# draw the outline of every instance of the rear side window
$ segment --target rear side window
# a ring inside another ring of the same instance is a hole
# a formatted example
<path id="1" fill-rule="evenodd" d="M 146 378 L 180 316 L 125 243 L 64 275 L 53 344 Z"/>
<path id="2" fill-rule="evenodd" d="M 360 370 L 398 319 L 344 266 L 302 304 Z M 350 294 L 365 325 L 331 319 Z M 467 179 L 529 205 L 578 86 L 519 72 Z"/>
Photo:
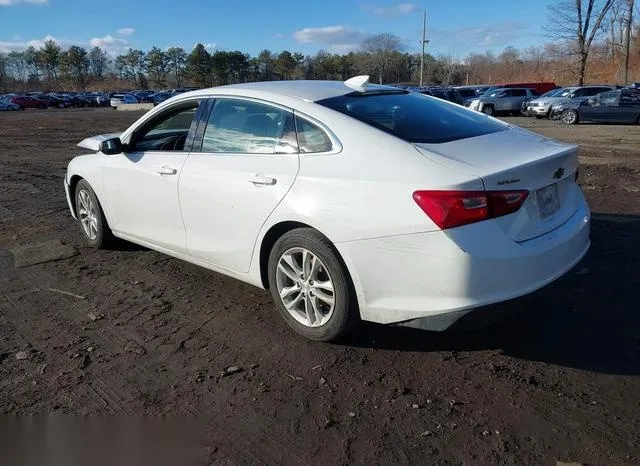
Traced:
<path id="1" fill-rule="evenodd" d="M 603 93 L 599 95 L 599 101 L 600 105 L 605 106 L 617 106 L 618 94 L 617 92 L 606 92 L 608 93 Z"/>
<path id="2" fill-rule="evenodd" d="M 629 104 L 633 104 L 637 105 L 640 104 L 640 92 L 631 92 L 627 93 L 621 93 L 621 102 Z"/>
<path id="3" fill-rule="evenodd" d="M 521 97 L 526 96 L 528 95 L 525 89 L 514 89 L 511 94 L 512 96 L 517 97 Z"/>
<path id="4" fill-rule="evenodd" d="M 333 146 L 331 140 L 324 130 L 323 130 L 316 125 L 303 118 L 296 116 L 296 124 L 298 139 L 299 149 L 301 153 L 318 153 L 331 151 Z"/>
<path id="5" fill-rule="evenodd" d="M 373 92 L 369 93 L 354 93 L 317 101 L 316 103 L 350 116 L 362 122 L 412 143 L 442 143 L 489 134 L 505 130 L 505 126 L 477 112 L 425 95 L 407 92 L 390 92 L 380 93 Z"/>

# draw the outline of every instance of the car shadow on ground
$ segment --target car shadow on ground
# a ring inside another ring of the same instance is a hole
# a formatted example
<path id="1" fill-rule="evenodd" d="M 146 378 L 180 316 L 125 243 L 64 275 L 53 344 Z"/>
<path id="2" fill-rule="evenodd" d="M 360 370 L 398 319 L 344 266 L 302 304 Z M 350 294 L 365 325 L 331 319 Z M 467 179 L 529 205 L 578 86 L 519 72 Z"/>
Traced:
<path id="1" fill-rule="evenodd" d="M 365 324 L 344 343 L 350 346 L 407 351 L 461 351 L 500 350 L 506 355 L 521 359 L 545 362 L 580 369 L 610 374 L 640 375 L 640 216 L 593 213 L 591 235 L 592 244 L 589 252 L 573 271 L 527 303 L 515 314 L 487 328 L 471 331 L 430 332 L 401 327 Z"/>

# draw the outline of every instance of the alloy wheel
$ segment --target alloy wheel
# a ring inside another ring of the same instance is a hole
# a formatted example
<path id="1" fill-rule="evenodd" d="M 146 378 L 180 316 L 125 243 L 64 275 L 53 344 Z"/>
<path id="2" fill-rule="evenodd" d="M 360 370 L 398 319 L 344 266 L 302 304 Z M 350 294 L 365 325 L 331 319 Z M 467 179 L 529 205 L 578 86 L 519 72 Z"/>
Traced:
<path id="1" fill-rule="evenodd" d="M 78 211 L 78 215 L 84 232 L 90 240 L 95 240 L 98 232 L 98 214 L 95 203 L 93 201 L 87 190 L 81 189 L 78 193 L 78 200 L 80 204 Z"/>
<path id="2" fill-rule="evenodd" d="M 289 249 L 282 254 L 278 262 L 276 273 L 276 283 L 279 296 L 286 309 L 295 320 L 307 327 L 319 327 L 327 323 L 333 315 L 335 304 L 334 284 L 328 270 L 322 261 L 315 254 L 304 248 L 299 247 Z"/>
<path id="3" fill-rule="evenodd" d="M 575 112 L 571 111 L 565 111 L 562 115 L 562 122 L 566 124 L 574 124 L 576 120 L 577 116 Z"/>

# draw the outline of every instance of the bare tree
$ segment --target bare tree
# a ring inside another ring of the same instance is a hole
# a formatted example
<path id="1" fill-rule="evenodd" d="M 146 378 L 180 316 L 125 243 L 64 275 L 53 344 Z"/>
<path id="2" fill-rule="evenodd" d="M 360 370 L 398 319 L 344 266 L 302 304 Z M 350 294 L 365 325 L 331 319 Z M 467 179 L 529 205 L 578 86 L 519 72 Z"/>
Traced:
<path id="1" fill-rule="evenodd" d="M 402 42 L 399 37 L 389 33 L 378 34 L 365 40 L 362 45 L 362 49 L 369 54 L 372 60 L 372 66 L 377 74 L 378 78 L 379 84 L 383 83 L 385 76 L 395 52 L 400 51 Z"/>
<path id="2" fill-rule="evenodd" d="M 631 37 L 633 21 L 633 13 L 635 4 L 635 0 L 624 0 L 626 4 L 626 10 L 623 21 L 624 27 L 624 43 L 625 57 L 624 80 L 625 85 L 629 84 L 629 67 L 630 55 Z"/>
<path id="3" fill-rule="evenodd" d="M 577 74 L 580 85 L 584 84 L 587 62 L 593 41 L 602 30 L 604 20 L 616 0 L 563 0 L 554 5 L 549 6 L 549 26 L 545 29 L 557 39 L 569 41 L 574 44 L 573 52 L 578 58 Z"/>

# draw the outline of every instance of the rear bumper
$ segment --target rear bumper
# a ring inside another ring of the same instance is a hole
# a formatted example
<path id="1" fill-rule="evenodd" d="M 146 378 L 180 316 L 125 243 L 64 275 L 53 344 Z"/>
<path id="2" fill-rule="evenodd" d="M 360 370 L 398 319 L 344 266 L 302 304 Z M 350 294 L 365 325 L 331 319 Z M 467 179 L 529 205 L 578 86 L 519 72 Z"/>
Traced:
<path id="1" fill-rule="evenodd" d="M 542 288 L 569 272 L 582 258 L 590 248 L 590 214 L 585 201 L 569 220 L 551 232 L 529 241 L 517 243 L 510 239 L 495 222 L 488 221 L 451 230 L 446 233 L 440 231 L 341 243 L 336 245 L 346 261 L 356 285 L 362 319 L 380 323 L 401 323 L 434 330 L 444 330 L 470 311 L 522 297 Z M 417 319 L 421 322 L 408 323 Z"/>

